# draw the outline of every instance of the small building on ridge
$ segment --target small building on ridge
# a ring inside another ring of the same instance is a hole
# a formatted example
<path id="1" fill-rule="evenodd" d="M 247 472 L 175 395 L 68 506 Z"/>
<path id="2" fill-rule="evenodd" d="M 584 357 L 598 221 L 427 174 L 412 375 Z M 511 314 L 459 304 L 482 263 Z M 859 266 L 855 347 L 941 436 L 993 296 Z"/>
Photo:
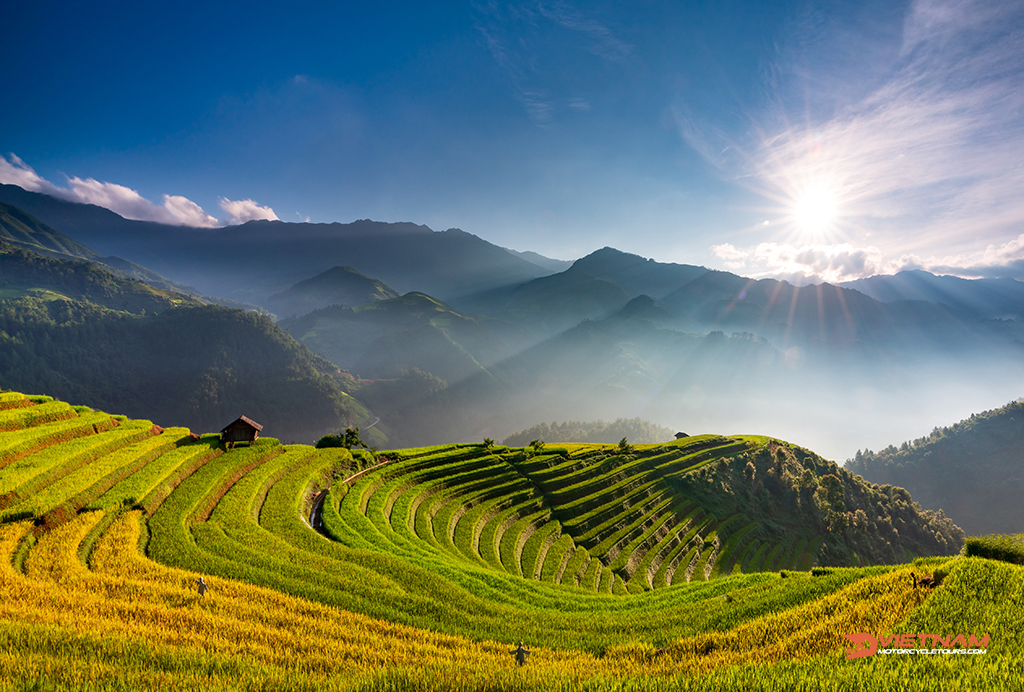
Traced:
<path id="1" fill-rule="evenodd" d="M 259 433 L 264 427 L 246 416 L 242 415 L 238 419 L 231 423 L 221 430 L 220 435 L 221 442 L 226 444 L 230 443 L 243 442 L 253 443 L 257 438 Z"/>

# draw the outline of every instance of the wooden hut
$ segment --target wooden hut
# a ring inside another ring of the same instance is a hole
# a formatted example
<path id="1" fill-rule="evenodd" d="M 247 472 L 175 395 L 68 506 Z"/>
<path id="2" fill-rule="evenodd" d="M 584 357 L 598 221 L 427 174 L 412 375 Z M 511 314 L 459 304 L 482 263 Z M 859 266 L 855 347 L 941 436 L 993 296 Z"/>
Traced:
<path id="1" fill-rule="evenodd" d="M 689 437 L 688 433 L 682 432 L 677 432 L 674 436 L 676 440 L 681 439 Z"/>
<path id="2" fill-rule="evenodd" d="M 221 430 L 220 435 L 221 442 L 232 445 L 237 442 L 244 442 L 253 443 L 257 438 L 259 433 L 264 427 L 244 415 L 231 423 Z"/>

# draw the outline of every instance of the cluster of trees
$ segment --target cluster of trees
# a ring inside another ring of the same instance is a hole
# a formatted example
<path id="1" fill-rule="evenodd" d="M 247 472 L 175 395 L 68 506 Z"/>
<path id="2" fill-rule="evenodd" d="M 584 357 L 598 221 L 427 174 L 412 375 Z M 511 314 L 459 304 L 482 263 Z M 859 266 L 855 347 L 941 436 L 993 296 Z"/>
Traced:
<path id="1" fill-rule="evenodd" d="M 503 444 L 510 446 L 527 446 L 533 439 L 540 439 L 553 443 L 566 443 L 570 442 L 585 443 L 614 444 L 627 439 L 637 444 L 664 442 L 673 439 L 674 432 L 670 429 L 638 418 L 628 419 L 620 418 L 612 422 L 600 420 L 587 422 L 575 421 L 541 423 L 505 438 Z"/>
<path id="2" fill-rule="evenodd" d="M 784 544 L 803 538 L 825 537 L 818 555 L 820 561 L 835 565 L 890 564 L 906 561 L 915 555 L 956 554 L 963 544 L 966 534 L 943 513 L 923 509 L 904 488 L 887 485 L 875 485 L 802 448 L 774 442 L 766 446 L 709 465 L 677 481 L 683 492 L 713 499 L 719 506 L 708 507 L 719 517 L 738 509 L 759 524 L 759 539 Z"/>

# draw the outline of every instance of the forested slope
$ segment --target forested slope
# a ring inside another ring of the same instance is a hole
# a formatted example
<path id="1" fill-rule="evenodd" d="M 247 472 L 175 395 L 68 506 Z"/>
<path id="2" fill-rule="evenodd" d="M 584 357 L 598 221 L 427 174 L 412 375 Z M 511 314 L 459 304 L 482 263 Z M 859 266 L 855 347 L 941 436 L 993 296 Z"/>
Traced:
<path id="1" fill-rule="evenodd" d="M 343 389 L 344 380 L 335 366 L 299 344 L 264 315 L 200 303 L 197 299 L 117 277 L 91 264 L 46 258 L 0 243 L 0 386 L 29 391 L 46 391 L 66 400 L 89 400 L 102 407 L 165 422 L 173 420 L 200 429 L 217 430 L 243 413 L 266 425 L 268 432 L 289 440 L 311 441 L 322 434 L 369 420 L 372 415 Z M 373 442 L 383 442 L 382 433 L 375 429 Z"/>
<path id="2" fill-rule="evenodd" d="M 971 534 L 1020 532 L 1024 525 L 1024 451 L 1024 401 L 1018 400 L 998 409 L 976 414 L 954 425 L 936 429 L 928 436 L 874 452 L 870 450 L 858 451 L 855 458 L 847 461 L 844 467 L 851 472 L 861 474 L 871 482 L 898 485 L 907 488 L 924 507 L 942 511 Z"/>

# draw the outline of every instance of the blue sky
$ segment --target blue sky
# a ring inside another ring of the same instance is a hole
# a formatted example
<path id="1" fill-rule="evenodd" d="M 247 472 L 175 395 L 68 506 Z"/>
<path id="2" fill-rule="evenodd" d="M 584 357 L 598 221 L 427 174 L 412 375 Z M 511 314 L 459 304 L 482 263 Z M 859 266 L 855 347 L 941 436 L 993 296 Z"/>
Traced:
<path id="1" fill-rule="evenodd" d="M 456 226 L 501 245 L 571 260 L 606 245 L 662 260 L 699 264 L 748 274 L 840 280 L 916 267 L 966 276 L 1024 276 L 1024 39 L 1024 10 L 1018 2 L 666 2 L 264 3 L 54 3 L 45 0 L 8 7 L 1 45 L 0 181 L 109 207 L 129 217 L 211 226 L 257 218 L 346 222 L 360 218 L 423 223 L 439 230 Z"/>

